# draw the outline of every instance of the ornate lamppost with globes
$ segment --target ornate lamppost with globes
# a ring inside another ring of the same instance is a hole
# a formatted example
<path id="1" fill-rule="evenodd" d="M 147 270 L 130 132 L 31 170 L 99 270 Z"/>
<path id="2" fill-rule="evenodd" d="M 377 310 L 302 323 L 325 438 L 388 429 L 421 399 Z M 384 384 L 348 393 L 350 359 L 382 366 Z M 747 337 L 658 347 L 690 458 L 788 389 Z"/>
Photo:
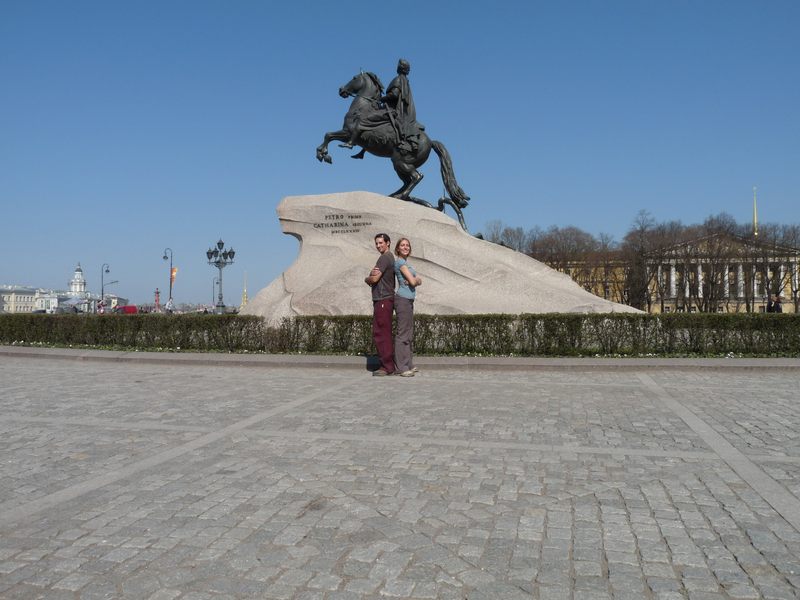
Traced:
<path id="1" fill-rule="evenodd" d="M 233 263 L 234 261 L 235 252 L 233 248 L 228 249 L 224 249 L 224 243 L 221 238 L 216 244 L 216 247 L 209 248 L 206 253 L 209 265 L 215 266 L 219 270 L 218 283 L 218 297 L 215 309 L 216 314 L 223 314 L 225 311 L 225 306 L 223 301 L 222 272 L 223 268 Z"/>

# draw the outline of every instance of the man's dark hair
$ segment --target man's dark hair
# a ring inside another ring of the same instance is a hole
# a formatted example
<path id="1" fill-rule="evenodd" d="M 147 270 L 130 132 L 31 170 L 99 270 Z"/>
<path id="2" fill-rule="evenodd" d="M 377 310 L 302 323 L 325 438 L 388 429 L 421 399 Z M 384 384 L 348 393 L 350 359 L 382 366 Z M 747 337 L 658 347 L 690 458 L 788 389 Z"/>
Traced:
<path id="1" fill-rule="evenodd" d="M 384 242 L 386 242 L 388 245 L 391 241 L 390 237 L 386 234 L 384 233 L 380 233 L 376 235 L 374 239 L 382 238 Z"/>

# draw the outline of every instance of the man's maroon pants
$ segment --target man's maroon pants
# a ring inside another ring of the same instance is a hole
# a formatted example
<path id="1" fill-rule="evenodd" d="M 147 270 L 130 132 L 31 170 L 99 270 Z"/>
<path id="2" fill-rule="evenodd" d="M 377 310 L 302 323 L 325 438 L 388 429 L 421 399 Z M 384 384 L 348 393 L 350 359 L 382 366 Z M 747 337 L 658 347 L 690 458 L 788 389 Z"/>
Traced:
<path id="1" fill-rule="evenodd" d="M 395 370 L 393 352 L 392 327 L 393 304 L 394 300 L 393 297 L 373 302 L 374 313 L 373 316 L 373 338 L 379 357 L 382 369 L 388 373 L 393 373 Z"/>

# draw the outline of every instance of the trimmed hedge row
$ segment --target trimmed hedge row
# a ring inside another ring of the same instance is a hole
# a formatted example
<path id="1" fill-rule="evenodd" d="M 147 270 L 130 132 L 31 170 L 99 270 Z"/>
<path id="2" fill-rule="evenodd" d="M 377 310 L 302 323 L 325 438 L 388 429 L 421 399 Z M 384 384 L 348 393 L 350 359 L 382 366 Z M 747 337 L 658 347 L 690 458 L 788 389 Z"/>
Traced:
<path id="1" fill-rule="evenodd" d="M 29 344 L 38 343 L 66 346 L 96 346 L 150 350 L 181 350 L 238 352 L 263 350 L 265 341 L 263 321 L 257 317 L 203 315 L 169 316 L 141 314 L 137 315 L 90 315 L 76 314 L 54 315 L 15 315 L 0 315 L 0 343 L 6 344 L 19 343 Z"/>
<path id="2" fill-rule="evenodd" d="M 712 355 L 723 354 L 800 356 L 800 316 L 777 314 L 670 314 L 666 315 L 614 314 L 528 314 L 524 315 L 416 315 L 415 320 L 414 352 L 421 355 L 517 355 L 540 356 L 612 355 Z M 268 327 L 260 317 L 229 315 L 0 315 L 0 344 L 34 344 L 113 347 L 146 350 L 220 351 L 227 352 L 322 353 L 373 354 L 370 316 L 301 317 L 285 320 L 277 327 Z"/>

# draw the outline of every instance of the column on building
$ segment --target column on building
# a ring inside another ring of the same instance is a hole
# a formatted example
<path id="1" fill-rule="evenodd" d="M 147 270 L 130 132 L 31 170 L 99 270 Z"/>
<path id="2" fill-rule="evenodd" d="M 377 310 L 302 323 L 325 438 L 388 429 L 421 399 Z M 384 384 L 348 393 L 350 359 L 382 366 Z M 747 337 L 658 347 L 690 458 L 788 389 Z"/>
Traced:
<path id="1" fill-rule="evenodd" d="M 676 287 L 676 272 L 675 263 L 671 261 L 670 265 L 669 282 L 669 294 L 671 298 L 675 298 L 677 294 Z"/>
<path id="2" fill-rule="evenodd" d="M 699 300 L 703 297 L 703 279 L 702 264 L 698 262 L 697 267 L 697 287 L 698 292 L 697 294 Z"/>
<path id="3" fill-rule="evenodd" d="M 689 277 L 688 277 L 690 266 L 685 264 L 684 269 L 684 294 L 687 301 L 688 301 L 690 297 Z M 688 306 L 687 309 L 688 311 Z"/>
<path id="4" fill-rule="evenodd" d="M 786 267 L 782 262 L 779 266 L 779 273 L 778 292 L 777 290 L 778 295 L 782 296 L 784 292 L 784 286 L 785 284 L 784 279 L 786 272 Z"/>
<path id="5" fill-rule="evenodd" d="M 723 293 L 723 297 L 727 299 L 729 297 L 730 287 L 729 283 L 730 269 L 730 264 L 725 264 L 724 270 Z"/>
<path id="6" fill-rule="evenodd" d="M 664 289 L 662 275 L 662 265 L 659 264 L 657 268 L 657 283 L 656 288 L 659 294 L 662 294 L 661 290 L 663 290 Z"/>
<path id="7" fill-rule="evenodd" d="M 741 299 L 744 295 L 744 273 L 743 266 L 740 262 L 737 266 L 737 297 Z"/>

